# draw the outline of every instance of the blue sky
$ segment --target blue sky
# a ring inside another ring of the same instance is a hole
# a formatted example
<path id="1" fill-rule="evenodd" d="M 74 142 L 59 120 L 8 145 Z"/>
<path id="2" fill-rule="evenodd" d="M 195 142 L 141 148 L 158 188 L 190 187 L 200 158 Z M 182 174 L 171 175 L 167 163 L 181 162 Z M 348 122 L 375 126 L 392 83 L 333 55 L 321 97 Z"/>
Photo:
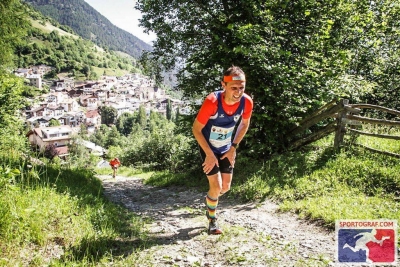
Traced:
<path id="1" fill-rule="evenodd" d="M 141 18 L 141 13 L 134 9 L 135 4 L 135 0 L 116 0 L 112 1 L 108 0 L 83 0 L 86 2 L 104 16 L 112 23 L 118 27 L 129 32 L 140 39 L 150 44 L 156 39 L 155 33 L 148 34 L 143 33 L 143 29 L 138 26 L 139 22 L 138 19 Z"/>

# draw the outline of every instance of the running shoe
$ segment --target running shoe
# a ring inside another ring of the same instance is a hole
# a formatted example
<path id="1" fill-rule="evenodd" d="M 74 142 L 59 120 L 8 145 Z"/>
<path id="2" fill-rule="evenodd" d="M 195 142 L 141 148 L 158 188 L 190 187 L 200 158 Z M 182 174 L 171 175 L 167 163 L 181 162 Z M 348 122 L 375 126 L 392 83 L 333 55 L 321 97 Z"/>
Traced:
<path id="1" fill-rule="evenodd" d="M 208 211 L 206 211 L 206 215 L 209 221 L 208 234 L 211 235 L 217 235 L 222 234 L 222 230 L 219 227 L 217 222 L 217 218 L 210 218 L 209 215 Z"/>

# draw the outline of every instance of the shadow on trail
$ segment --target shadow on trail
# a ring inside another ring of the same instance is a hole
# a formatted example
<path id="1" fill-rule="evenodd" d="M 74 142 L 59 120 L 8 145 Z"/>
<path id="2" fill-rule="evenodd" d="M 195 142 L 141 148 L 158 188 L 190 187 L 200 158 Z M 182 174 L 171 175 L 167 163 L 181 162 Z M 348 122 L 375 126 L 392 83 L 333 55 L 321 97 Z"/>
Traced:
<path id="1" fill-rule="evenodd" d="M 142 179 L 128 178 L 119 176 L 116 180 L 110 179 L 103 180 L 104 192 L 105 196 L 111 201 L 142 217 L 143 220 L 147 221 L 151 230 L 149 234 L 152 243 L 161 244 L 171 244 L 177 241 L 185 241 L 206 233 L 208 222 L 205 215 L 205 211 L 204 198 L 206 193 L 194 188 L 189 188 L 182 186 L 159 187 L 143 184 Z M 219 206 L 221 214 L 226 210 L 235 210 L 235 213 L 250 212 L 258 207 L 253 203 L 246 203 L 235 198 L 227 193 L 227 195 L 221 198 Z M 275 213 L 276 209 L 271 209 L 270 212 Z"/>
<path id="2" fill-rule="evenodd" d="M 205 193 L 196 190 L 181 186 L 158 187 L 143 184 L 142 179 L 117 176 L 117 179 L 107 179 L 103 180 L 104 194 L 107 199 L 123 207 L 139 216 L 150 225 L 151 231 L 149 235 L 151 239 L 151 243 L 164 244 L 168 244 L 177 240 L 186 241 L 200 234 L 205 231 L 206 220 L 196 221 L 196 218 L 204 213 L 204 197 Z M 186 222 L 194 220 L 189 226 Z"/>

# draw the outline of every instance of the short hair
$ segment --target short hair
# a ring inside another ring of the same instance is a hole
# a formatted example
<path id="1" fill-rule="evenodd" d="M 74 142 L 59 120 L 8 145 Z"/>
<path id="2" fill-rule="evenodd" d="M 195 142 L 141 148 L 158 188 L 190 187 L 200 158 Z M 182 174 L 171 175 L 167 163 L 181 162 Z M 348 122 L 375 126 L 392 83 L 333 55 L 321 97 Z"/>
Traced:
<path id="1" fill-rule="evenodd" d="M 240 67 L 233 65 L 230 67 L 225 71 L 223 76 L 229 76 L 235 74 L 240 74 L 245 75 L 244 71 L 243 71 Z"/>

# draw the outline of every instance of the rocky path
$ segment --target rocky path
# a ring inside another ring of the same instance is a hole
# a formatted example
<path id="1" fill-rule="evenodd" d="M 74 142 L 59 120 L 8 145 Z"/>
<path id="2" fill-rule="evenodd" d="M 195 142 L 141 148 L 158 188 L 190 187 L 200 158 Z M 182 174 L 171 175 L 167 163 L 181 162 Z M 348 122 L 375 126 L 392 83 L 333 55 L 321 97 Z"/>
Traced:
<path id="1" fill-rule="evenodd" d="M 149 231 L 156 241 L 157 245 L 143 251 L 143 257 L 148 259 L 144 261 L 143 266 L 276 266 L 336 266 L 334 262 L 335 244 L 333 232 L 329 232 L 318 226 L 298 218 L 295 214 L 287 213 L 279 213 L 277 205 L 269 201 L 258 203 L 237 203 L 226 197 L 221 197 L 217 215 L 224 234 L 219 236 L 209 236 L 206 231 L 207 223 L 205 215 L 204 197 L 205 193 L 178 187 L 160 188 L 144 185 L 141 179 L 135 178 L 118 177 L 114 180 L 107 176 L 98 176 L 103 182 L 106 196 L 114 202 L 122 204 L 128 209 L 142 216 L 150 218 Z"/>

